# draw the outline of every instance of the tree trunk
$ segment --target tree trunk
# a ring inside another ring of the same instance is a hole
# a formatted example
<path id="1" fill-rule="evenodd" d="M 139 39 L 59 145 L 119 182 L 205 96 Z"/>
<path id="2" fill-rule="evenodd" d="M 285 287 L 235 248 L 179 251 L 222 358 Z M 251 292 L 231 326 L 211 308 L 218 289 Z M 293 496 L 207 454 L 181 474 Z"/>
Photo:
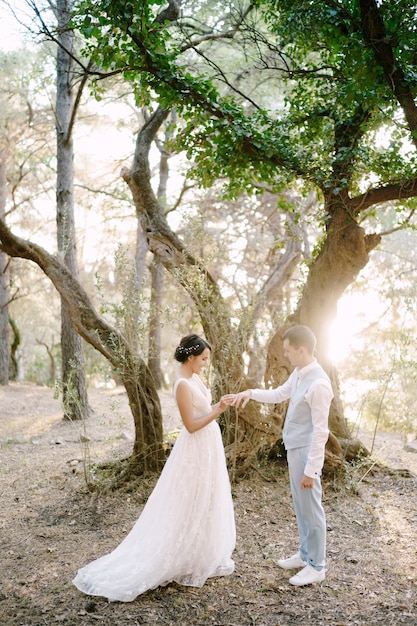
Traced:
<path id="1" fill-rule="evenodd" d="M 361 270 L 365 267 L 369 260 L 369 252 L 375 248 L 380 242 L 380 237 L 376 235 L 366 235 L 364 230 L 341 205 L 332 208 L 330 221 L 326 238 L 322 248 L 316 259 L 312 263 L 304 289 L 296 311 L 295 316 L 299 323 L 310 325 L 317 337 L 318 345 L 318 353 L 323 363 L 327 366 L 328 360 L 329 327 L 337 315 L 337 303 L 349 285 L 354 281 Z"/>
<path id="2" fill-rule="evenodd" d="M 72 12 L 73 0 L 58 0 L 56 8 L 60 46 L 57 51 L 57 87 L 56 110 L 57 160 L 57 229 L 58 249 L 70 271 L 77 277 L 78 267 L 76 253 L 73 186 L 74 174 L 72 128 L 74 109 L 72 86 L 72 61 L 66 50 L 71 51 L 73 47 L 73 31 L 67 26 Z M 65 419 L 78 420 L 87 417 L 90 410 L 88 402 L 83 345 L 82 340 L 71 324 L 71 316 L 65 301 L 61 300 L 61 332 L 62 384 L 64 415 Z"/>
<path id="3" fill-rule="evenodd" d="M 152 374 L 143 360 L 139 360 L 132 366 L 126 367 L 122 373 L 122 378 L 129 400 L 129 405 L 135 418 L 135 441 L 129 465 L 129 470 L 136 474 L 148 471 L 155 471 L 161 468 L 165 458 L 162 446 L 163 429 L 162 424 L 162 412 L 159 398 Z"/>
<path id="4" fill-rule="evenodd" d="M 366 265 L 369 259 L 369 252 L 377 246 L 380 240 L 378 235 L 366 236 L 364 230 L 345 210 L 343 206 L 332 207 L 331 217 L 325 242 L 317 257 L 311 263 L 308 277 L 296 310 L 283 327 L 277 330 L 269 344 L 265 380 L 268 387 L 275 387 L 281 384 L 288 376 L 291 370 L 289 362 L 284 356 L 282 347 L 283 335 L 286 329 L 295 324 L 303 324 L 311 327 L 317 338 L 317 357 L 329 375 L 332 382 L 335 397 L 332 403 L 329 419 L 330 436 L 328 447 L 332 453 L 349 459 L 357 454 L 359 444 L 352 440 L 352 436 L 344 414 L 340 395 L 338 375 L 336 369 L 330 361 L 328 355 L 328 335 L 330 326 L 337 313 L 337 303 L 347 287 L 353 282 L 358 274 Z M 277 409 L 283 422 L 285 407 Z M 339 448 L 343 449 L 342 455 Z"/>
<path id="5" fill-rule="evenodd" d="M 12 336 L 13 338 L 11 342 L 10 353 L 9 379 L 13 381 L 17 381 L 19 372 L 17 356 L 17 351 L 21 343 L 21 336 L 15 320 L 9 316 L 9 324 L 12 331 Z"/>
<path id="6" fill-rule="evenodd" d="M 54 346 L 53 341 L 51 347 L 47 344 L 37 339 L 38 344 L 44 347 L 47 353 L 49 361 L 49 368 L 48 385 L 52 387 L 55 385 L 56 379 L 56 369 L 55 360 L 53 352 Z"/>
<path id="7" fill-rule="evenodd" d="M 9 279 L 9 259 L 6 253 L 0 251 L 0 385 L 8 385 L 9 381 L 9 363 L 10 359 L 9 336 L 9 302 L 10 298 Z M 6 172 L 6 164 L 4 159 L 0 157 L 0 219 L 4 219 L 5 215 L 7 187 Z"/>
<path id="8" fill-rule="evenodd" d="M 155 255 L 150 267 L 151 277 L 151 310 L 149 324 L 149 350 L 148 365 L 153 375 L 157 389 L 161 389 L 164 382 L 161 364 L 161 308 L 163 292 L 164 276 L 164 267 L 157 254 Z M 173 135 L 171 126 L 166 129 L 164 141 L 160 149 L 161 156 L 159 163 L 159 183 L 157 193 L 157 199 L 160 206 L 167 208 L 167 188 L 169 177 L 169 162 L 170 154 L 165 147 L 167 143 L 171 140 Z M 176 121 L 176 113 L 172 110 L 171 117 L 174 125 Z"/>
<path id="9" fill-rule="evenodd" d="M 128 466 L 127 475 L 131 472 L 138 473 L 145 471 L 160 471 L 165 457 L 162 444 L 162 414 L 159 400 L 152 376 L 145 362 L 133 354 L 127 341 L 119 332 L 98 315 L 79 281 L 59 258 L 51 255 L 38 245 L 15 236 L 7 227 L 2 219 L 0 222 L 0 244 L 3 251 L 12 257 L 18 257 L 30 260 L 37 264 L 52 282 L 67 306 L 74 327 L 81 337 L 108 359 L 112 366 L 119 374 L 125 386 L 134 421 L 136 435 L 132 456 Z"/>
<path id="10" fill-rule="evenodd" d="M 192 256 L 181 241 L 168 225 L 165 214 L 152 189 L 149 156 L 150 147 L 157 131 L 166 118 L 169 112 L 160 108 L 149 119 L 138 134 L 132 168 L 122 170 L 122 176 L 130 187 L 137 214 L 147 238 L 149 249 L 159 259 L 166 269 L 172 272 L 175 278 L 191 295 L 200 314 L 204 332 L 208 340 L 213 346 L 213 362 L 218 374 L 215 397 L 222 393 L 236 388 L 236 381 L 241 381 L 243 374 L 243 359 L 237 347 L 240 343 L 230 339 L 236 334 L 233 330 L 228 309 L 213 278 L 201 261 Z M 227 343 L 219 342 L 218 337 L 229 337 Z"/>
<path id="11" fill-rule="evenodd" d="M 10 360 L 9 337 L 9 326 L 8 305 L 9 301 L 8 296 L 9 291 L 8 270 L 8 265 L 9 259 L 4 253 L 0 253 L 0 385 L 8 385 L 9 381 L 9 364 Z"/>
<path id="12" fill-rule="evenodd" d="M 161 353 L 161 325 L 160 321 L 161 317 L 161 307 L 163 291 L 164 270 L 163 266 L 155 256 L 150 267 L 151 277 L 151 307 L 149 323 L 149 350 L 148 365 L 154 379 L 155 383 L 157 389 L 161 389 L 163 385 L 163 380 L 160 355 Z"/>

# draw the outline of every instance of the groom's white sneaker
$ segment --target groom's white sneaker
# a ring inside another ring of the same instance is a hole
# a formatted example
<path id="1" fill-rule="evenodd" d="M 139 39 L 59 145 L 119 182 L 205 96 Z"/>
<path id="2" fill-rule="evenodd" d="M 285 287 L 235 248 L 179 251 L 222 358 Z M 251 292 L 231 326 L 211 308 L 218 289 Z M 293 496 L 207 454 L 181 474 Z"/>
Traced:
<path id="1" fill-rule="evenodd" d="M 315 569 L 309 565 L 306 565 L 304 568 L 291 578 L 289 579 L 289 583 L 296 586 L 301 586 L 313 584 L 323 581 L 325 578 L 325 569 L 319 570 L 321 571 Z"/>
<path id="2" fill-rule="evenodd" d="M 303 568 L 306 566 L 306 562 L 302 559 L 298 553 L 290 557 L 285 559 L 278 560 L 277 562 L 278 566 L 284 569 L 292 569 Z"/>

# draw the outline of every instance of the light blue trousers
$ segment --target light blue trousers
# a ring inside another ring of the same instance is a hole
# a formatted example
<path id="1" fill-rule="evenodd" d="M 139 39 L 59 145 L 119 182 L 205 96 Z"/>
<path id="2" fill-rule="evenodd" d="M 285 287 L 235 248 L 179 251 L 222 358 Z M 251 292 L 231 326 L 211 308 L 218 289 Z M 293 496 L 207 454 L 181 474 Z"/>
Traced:
<path id="1" fill-rule="evenodd" d="M 326 522 L 324 510 L 322 504 L 322 491 L 320 478 L 316 476 L 313 489 L 301 489 L 301 482 L 308 456 L 309 448 L 305 447 L 287 450 L 287 458 L 293 502 L 295 510 L 300 541 L 299 552 L 301 558 L 314 568 L 320 570 L 325 566 L 326 550 Z"/>

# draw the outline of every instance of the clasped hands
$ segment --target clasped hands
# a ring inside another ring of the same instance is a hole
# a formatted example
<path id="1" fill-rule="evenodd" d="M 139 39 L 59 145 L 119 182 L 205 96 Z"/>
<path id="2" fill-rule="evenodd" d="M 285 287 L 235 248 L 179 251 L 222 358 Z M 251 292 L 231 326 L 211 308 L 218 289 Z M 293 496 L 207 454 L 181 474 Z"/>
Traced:
<path id="1" fill-rule="evenodd" d="M 241 405 L 243 409 L 248 402 L 251 397 L 251 390 L 247 390 L 234 394 L 227 394 L 221 397 L 221 402 L 228 406 L 233 406 L 237 408 Z"/>

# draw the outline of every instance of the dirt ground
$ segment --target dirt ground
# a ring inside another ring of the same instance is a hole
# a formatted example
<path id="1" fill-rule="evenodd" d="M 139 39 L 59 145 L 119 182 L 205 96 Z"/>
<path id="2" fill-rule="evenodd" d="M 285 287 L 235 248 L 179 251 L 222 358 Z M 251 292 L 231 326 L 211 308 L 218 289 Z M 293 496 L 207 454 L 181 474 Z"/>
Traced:
<path id="1" fill-rule="evenodd" d="M 89 465 L 130 455 L 134 428 L 123 390 L 90 390 L 90 401 L 95 413 L 83 426 L 62 421 L 60 403 L 51 389 L 13 383 L 0 389 L 0 469 L 1 491 L 0 528 L 0 626 L 86 625 L 120 626 L 153 625 L 276 626 L 417 625 L 417 452 L 406 451 L 401 435 L 378 433 L 373 458 L 398 471 L 390 473 L 360 466 L 340 480 L 324 480 L 324 499 L 328 528 L 328 575 L 322 584 L 298 589 L 288 584 L 289 573 L 276 566 L 276 559 L 292 554 L 297 549 L 297 536 L 285 465 L 276 465 L 271 471 L 272 481 L 264 480 L 258 472 L 233 487 L 237 529 L 237 544 L 234 556 L 236 570 L 231 577 L 210 580 L 201 590 L 172 585 L 144 594 L 131 603 L 111 603 L 101 598 L 88 598 L 70 583 L 78 568 L 115 547 L 133 525 L 156 479 L 146 479 L 134 493 L 91 493 L 86 489 L 85 474 Z M 178 426 L 178 416 L 170 394 L 161 394 L 167 432 Z M 362 432 L 364 443 L 370 446 L 371 436 Z"/>

